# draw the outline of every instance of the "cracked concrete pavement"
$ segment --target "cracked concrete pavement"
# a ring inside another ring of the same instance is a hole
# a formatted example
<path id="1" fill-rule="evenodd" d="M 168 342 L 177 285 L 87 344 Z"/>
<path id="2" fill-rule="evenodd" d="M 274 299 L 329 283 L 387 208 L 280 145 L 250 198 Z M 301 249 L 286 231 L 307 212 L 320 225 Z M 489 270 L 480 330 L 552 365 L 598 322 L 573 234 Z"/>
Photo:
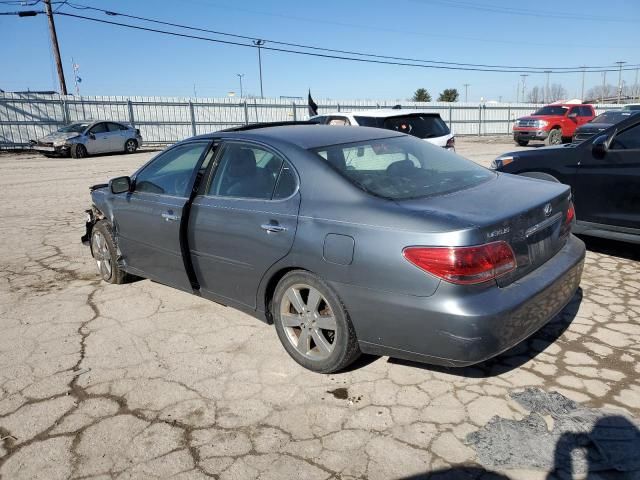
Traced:
<path id="1" fill-rule="evenodd" d="M 593 478 L 640 478 L 639 465 L 618 454 L 622 445 L 639 451 L 640 383 L 640 257 L 635 246 L 590 240 L 581 291 L 558 317 L 526 342 L 490 362 L 462 369 L 437 368 L 384 358 L 365 357 L 347 372 L 325 376 L 306 371 L 289 359 L 271 327 L 236 311 L 146 280 L 111 286 L 99 281 L 88 249 L 78 242 L 84 228 L 84 210 L 89 204 L 88 186 L 118 175 L 130 173 L 153 154 L 148 152 L 128 156 L 116 155 L 77 160 L 50 159 L 30 154 L 0 154 L 0 477 L 4 479 L 128 478 L 231 479 L 425 478 L 436 471 L 444 478 L 484 478 L 489 470 L 511 478 L 544 479 L 553 467 L 577 465 L 576 474 Z M 514 148 L 501 140 L 460 138 L 457 151 L 486 165 L 495 155 Z M 560 412 L 540 406 L 541 394 L 570 407 Z M 577 433 L 567 455 L 558 455 L 562 438 Z M 625 424 L 620 428 L 595 428 L 612 425 L 613 418 Z M 521 399 L 525 391 L 535 400 Z"/>

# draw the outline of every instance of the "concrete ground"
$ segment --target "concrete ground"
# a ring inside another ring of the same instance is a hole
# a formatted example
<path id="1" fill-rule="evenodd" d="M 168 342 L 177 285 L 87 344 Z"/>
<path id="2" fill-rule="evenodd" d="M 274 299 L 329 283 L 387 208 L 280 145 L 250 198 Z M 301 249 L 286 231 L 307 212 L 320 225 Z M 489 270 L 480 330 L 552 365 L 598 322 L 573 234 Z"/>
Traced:
<path id="1" fill-rule="evenodd" d="M 554 467 L 573 468 L 560 478 L 640 478 L 640 362 L 640 257 L 635 246 L 590 240 L 581 291 L 561 314 L 528 341 L 490 362 L 463 369 L 446 369 L 366 356 L 347 372 L 323 376 L 302 369 L 287 356 L 271 327 L 233 310 L 146 280 L 114 286 L 99 281 L 88 249 L 78 242 L 84 227 L 84 209 L 89 206 L 88 186 L 133 171 L 153 153 L 83 159 L 48 159 L 32 154 L 0 156 L 0 478 L 9 479 L 119 478 L 232 479 L 427 478 L 477 478 L 545 479 Z M 458 152 L 484 164 L 514 146 L 501 139 L 459 138 Z"/>

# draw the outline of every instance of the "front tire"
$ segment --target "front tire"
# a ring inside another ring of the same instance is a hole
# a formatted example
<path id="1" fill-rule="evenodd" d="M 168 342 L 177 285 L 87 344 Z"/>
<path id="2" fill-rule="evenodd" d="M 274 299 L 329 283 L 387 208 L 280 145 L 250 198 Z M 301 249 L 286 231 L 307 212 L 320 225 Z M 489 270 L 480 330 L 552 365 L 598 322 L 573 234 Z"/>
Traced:
<path id="1" fill-rule="evenodd" d="M 125 283 L 128 275 L 120 267 L 118 263 L 118 255 L 111 226 L 106 220 L 100 220 L 93 226 L 91 238 L 91 253 L 96 262 L 99 275 L 106 283 L 119 284 Z"/>
<path id="2" fill-rule="evenodd" d="M 560 129 L 556 128 L 550 131 L 548 136 L 546 140 L 547 145 L 560 145 L 562 142 L 562 134 Z"/>
<path id="3" fill-rule="evenodd" d="M 527 140 L 516 140 L 516 142 L 519 146 L 523 147 L 528 145 L 529 143 L 529 141 Z"/>
<path id="4" fill-rule="evenodd" d="M 294 271 L 285 275 L 276 287 L 272 304 L 272 313 L 277 334 L 284 348 L 297 363 L 310 370 L 321 373 L 332 373 L 343 369 L 357 359 L 361 354 L 357 340 L 355 330 L 341 301 L 333 290 L 321 279 L 315 275 L 304 271 Z"/>
<path id="5" fill-rule="evenodd" d="M 87 152 L 86 147 L 82 144 L 73 144 L 71 147 L 70 151 L 72 159 L 73 158 L 86 158 L 87 156 Z"/>
<path id="6" fill-rule="evenodd" d="M 128 139 L 125 143 L 124 148 L 125 153 L 130 154 L 131 154 L 135 153 L 138 147 L 138 144 L 136 140 L 132 139 Z"/>

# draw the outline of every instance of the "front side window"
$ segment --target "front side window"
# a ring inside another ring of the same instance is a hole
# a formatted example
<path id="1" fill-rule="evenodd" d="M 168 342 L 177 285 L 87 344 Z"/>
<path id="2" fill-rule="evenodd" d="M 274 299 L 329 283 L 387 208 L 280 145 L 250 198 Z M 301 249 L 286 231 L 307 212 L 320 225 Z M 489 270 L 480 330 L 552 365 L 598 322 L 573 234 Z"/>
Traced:
<path id="1" fill-rule="evenodd" d="M 57 132 L 68 133 L 81 133 L 90 125 L 87 123 L 74 123 L 60 128 Z"/>
<path id="2" fill-rule="evenodd" d="M 136 176 L 135 187 L 135 192 L 141 192 L 183 197 L 187 196 L 189 183 L 195 167 L 202 154 L 208 146 L 206 142 L 179 145 L 161 154 L 149 164 Z"/>
<path id="3" fill-rule="evenodd" d="M 230 143 L 225 146 L 218 164 L 215 175 L 208 192 L 209 195 L 227 197 L 266 199 L 271 199 L 283 164 L 283 159 L 272 152 L 257 146 L 240 143 Z"/>
<path id="4" fill-rule="evenodd" d="M 465 189 L 496 177 L 495 173 L 444 149 L 436 147 L 413 137 L 392 137 L 339 145 L 328 146 L 312 149 L 322 160 L 326 161 L 359 188 L 375 195 L 395 200 L 425 197 Z"/>
<path id="5" fill-rule="evenodd" d="M 640 149 L 640 125 L 636 125 L 621 132 L 615 136 L 610 146 L 610 149 L 617 150 Z"/>
<path id="6" fill-rule="evenodd" d="M 590 117 L 594 114 L 593 113 L 590 107 L 582 106 L 584 107 L 579 107 L 579 112 L 578 114 L 579 116 Z"/>

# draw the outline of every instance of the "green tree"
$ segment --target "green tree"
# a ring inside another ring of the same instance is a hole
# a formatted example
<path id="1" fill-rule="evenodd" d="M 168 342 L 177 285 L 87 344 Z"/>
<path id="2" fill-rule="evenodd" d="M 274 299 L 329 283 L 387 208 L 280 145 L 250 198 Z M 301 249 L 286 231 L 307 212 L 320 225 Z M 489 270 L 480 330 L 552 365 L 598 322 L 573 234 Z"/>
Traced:
<path id="1" fill-rule="evenodd" d="M 459 97 L 459 92 L 454 88 L 452 89 L 446 89 L 442 92 L 441 92 L 439 96 L 438 101 L 445 102 L 455 102 L 457 101 Z"/>
<path id="2" fill-rule="evenodd" d="M 415 92 L 411 100 L 415 102 L 429 102 L 432 100 L 431 96 L 427 90 L 423 88 L 418 88 Z"/>

